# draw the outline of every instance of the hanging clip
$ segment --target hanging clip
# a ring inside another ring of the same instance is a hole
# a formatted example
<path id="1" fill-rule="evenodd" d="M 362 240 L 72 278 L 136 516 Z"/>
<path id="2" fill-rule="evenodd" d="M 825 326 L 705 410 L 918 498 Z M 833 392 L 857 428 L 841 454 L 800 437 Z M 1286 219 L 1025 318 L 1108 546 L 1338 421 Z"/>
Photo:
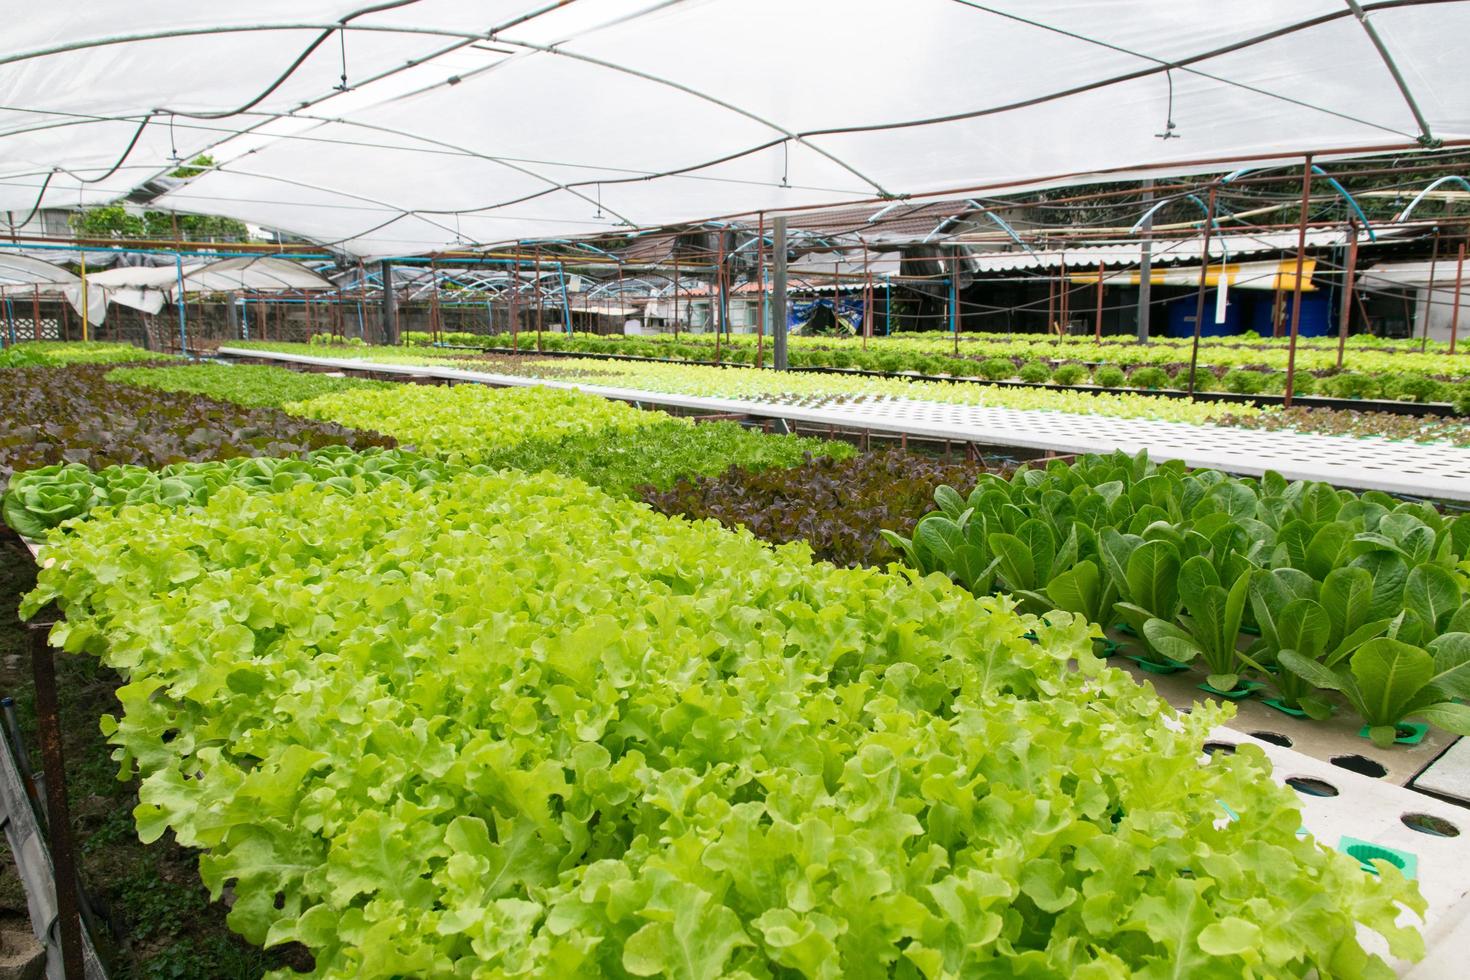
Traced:
<path id="1" fill-rule="evenodd" d="M 1176 126 L 1172 118 L 1174 91 L 1172 79 L 1172 69 L 1166 69 L 1166 78 L 1168 85 L 1168 99 L 1166 113 L 1166 123 L 1163 131 L 1153 135 L 1162 140 L 1181 138 L 1179 134 L 1175 132 Z"/>

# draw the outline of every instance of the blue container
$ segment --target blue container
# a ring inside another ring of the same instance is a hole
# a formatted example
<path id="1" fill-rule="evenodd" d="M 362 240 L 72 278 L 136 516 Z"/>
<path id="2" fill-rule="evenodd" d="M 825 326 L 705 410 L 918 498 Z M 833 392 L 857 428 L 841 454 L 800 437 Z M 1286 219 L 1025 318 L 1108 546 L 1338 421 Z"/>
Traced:
<path id="1" fill-rule="evenodd" d="M 1236 291 L 1232 291 L 1227 295 L 1224 322 L 1215 323 L 1216 291 L 1212 289 L 1205 292 L 1204 322 L 1201 329 L 1201 337 L 1214 337 L 1234 335 L 1245 332 L 1244 317 L 1244 308 L 1247 304 L 1242 303 Z M 1195 314 L 1198 301 L 1197 292 L 1168 302 L 1167 310 L 1168 336 L 1188 338 L 1194 335 Z"/>
<path id="2" fill-rule="evenodd" d="M 1326 336 L 1331 332 L 1334 318 L 1330 292 L 1325 289 L 1303 295 L 1298 335 L 1305 337 Z M 1271 337 L 1273 333 L 1272 316 L 1275 294 L 1269 291 L 1258 291 L 1252 298 L 1251 328 L 1263 337 Z M 1282 298 L 1282 335 L 1286 336 L 1290 329 L 1293 294 L 1286 292 Z"/>

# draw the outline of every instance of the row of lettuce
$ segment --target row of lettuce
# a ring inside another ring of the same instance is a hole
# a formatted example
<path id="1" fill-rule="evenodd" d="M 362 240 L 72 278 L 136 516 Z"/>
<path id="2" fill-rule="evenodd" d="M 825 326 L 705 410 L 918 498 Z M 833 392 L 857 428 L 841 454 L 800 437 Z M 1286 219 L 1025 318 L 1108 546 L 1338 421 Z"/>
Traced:
<path id="1" fill-rule="evenodd" d="M 115 369 L 108 382 L 283 410 L 292 416 L 353 429 L 369 427 L 442 464 L 557 471 L 625 497 L 645 497 L 667 511 L 752 527 L 777 540 L 806 540 L 843 564 L 878 563 L 895 556 L 924 572 L 941 572 L 978 595 L 1004 591 L 1038 615 L 1058 608 L 1130 634 L 1135 657 L 1150 670 L 1203 669 L 1210 689 L 1229 698 L 1261 691 L 1280 711 L 1322 719 L 1335 709 L 1356 711 L 1376 742 L 1408 737 L 1411 718 L 1470 735 L 1470 710 L 1458 701 L 1470 695 L 1470 516 L 1447 517 L 1431 506 L 1269 476 L 1260 482 L 1117 454 L 1011 473 L 922 471 L 922 464 L 841 466 L 854 452 L 847 443 L 760 434 L 729 422 L 702 425 L 568 390 L 398 385 L 248 366 Z M 224 484 L 273 489 L 301 481 L 346 485 L 358 470 L 339 475 L 342 455 L 328 451 L 276 465 L 180 464 L 162 469 L 54 465 L 15 477 L 3 507 L 8 523 L 32 538 L 96 506 L 151 501 L 201 504 Z M 941 508 L 909 527 L 932 493 Z M 720 513 L 720 484 L 739 483 Z M 824 547 L 826 537 L 852 543 L 840 554 Z M 362 472 L 393 472 L 395 456 Z M 807 461 L 794 487 L 782 473 Z M 964 494 L 941 483 L 964 476 Z M 754 502 L 731 513 L 730 498 Z"/>
<path id="2" fill-rule="evenodd" d="M 97 385 L 148 389 L 157 402 L 231 394 L 235 410 L 363 420 L 402 445 L 135 467 L 64 466 L 16 476 L 7 505 L 34 490 L 41 523 L 80 516 L 45 535 L 44 567 L 23 614 L 57 600 L 67 613 L 52 642 L 99 658 L 123 675 L 120 716 L 103 721 L 125 775 L 139 777 L 138 832 L 201 849 L 201 875 L 217 897 L 232 892 L 231 925 L 255 943 L 304 943 L 320 977 L 462 976 L 949 976 L 990 973 L 1114 977 L 1151 973 L 1392 976 L 1360 942 L 1360 926 L 1381 933 L 1394 957 L 1423 954 L 1404 910 L 1425 911 L 1416 887 L 1385 861 L 1365 875 L 1357 860 L 1302 835 L 1295 794 L 1269 780 L 1266 757 L 1252 746 L 1202 760 L 1201 746 L 1229 708 L 1208 702 L 1184 717 L 1092 653 L 1098 629 L 1055 606 L 1040 618 L 1005 597 L 974 596 L 946 576 L 818 563 L 802 543 L 773 549 L 748 532 L 656 513 L 609 477 L 611 493 L 560 473 L 502 469 L 502 453 L 533 444 L 619 443 L 657 432 L 713 430 L 566 393 L 396 387 L 235 368 L 124 370 Z M 839 501 L 852 492 L 881 496 L 884 469 L 829 444 L 748 433 L 767 463 L 668 480 L 666 503 L 692 499 L 733 474 L 749 482 L 806 469 Z M 859 545 L 833 536 L 833 553 Z"/>
<path id="3" fill-rule="evenodd" d="M 963 335 L 957 343 L 949 334 L 872 337 L 796 337 L 789 347 L 789 363 L 795 367 L 842 368 L 893 373 L 904 372 L 1074 387 L 1090 385 L 1141 390 L 1187 389 L 1191 351 L 1188 343 L 1161 337 L 1147 345 L 1031 335 Z M 1299 346 L 1293 388 L 1299 395 L 1470 405 L 1470 359 L 1449 355 L 1443 344 L 1421 354 L 1418 340 L 1354 345 L 1339 368 L 1335 341 Z M 715 339 L 713 334 L 598 335 L 557 333 L 508 335 L 406 332 L 403 341 L 411 347 L 455 346 L 572 352 L 593 355 L 615 355 L 737 365 L 770 364 L 770 349 L 748 333 Z M 1251 395 L 1284 392 L 1288 352 L 1280 341 L 1239 342 L 1231 338 L 1202 340 L 1194 390 Z M 342 339 L 318 334 L 316 344 L 330 345 Z"/>
<path id="4" fill-rule="evenodd" d="M 1010 387 L 950 380 L 829 373 L 762 371 L 702 364 L 578 357 L 520 356 L 423 347 L 409 348 L 357 345 L 325 347 L 320 345 L 250 342 L 231 345 L 265 355 L 303 355 L 345 362 L 366 360 L 396 366 L 448 366 L 545 379 L 618 386 L 661 393 L 727 397 L 774 404 L 841 405 L 891 399 L 921 400 L 959 405 L 1128 418 L 1419 442 L 1470 445 L 1470 425 L 1462 418 L 1428 414 L 1317 407 L 1263 410 L 1249 404 L 1193 401 L 1154 393 L 1090 391 L 1052 386 Z"/>

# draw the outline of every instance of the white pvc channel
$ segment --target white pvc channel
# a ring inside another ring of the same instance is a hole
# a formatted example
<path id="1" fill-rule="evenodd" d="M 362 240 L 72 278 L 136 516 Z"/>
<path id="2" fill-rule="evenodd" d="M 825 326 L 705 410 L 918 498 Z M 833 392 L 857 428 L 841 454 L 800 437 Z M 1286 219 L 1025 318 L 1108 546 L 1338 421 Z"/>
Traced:
<path id="1" fill-rule="evenodd" d="M 1335 796 L 1315 796 L 1298 791 L 1304 827 L 1326 846 L 1336 847 L 1345 836 L 1416 855 L 1418 885 L 1429 906 L 1422 924 L 1408 911 L 1399 916 L 1401 924 L 1417 924 L 1424 936 L 1428 955 L 1418 964 L 1391 961 L 1401 976 L 1418 980 L 1464 980 L 1470 957 L 1470 811 L 1394 784 L 1356 773 L 1224 726 L 1212 733 L 1212 741 L 1234 744 L 1255 744 L 1265 752 L 1273 766 L 1273 779 L 1282 784 L 1303 777 L 1324 783 L 1337 791 Z M 1442 819 L 1459 830 L 1458 837 L 1443 837 L 1410 829 L 1403 817 L 1418 814 Z M 1388 958 L 1386 944 L 1375 934 L 1363 931 L 1361 937 L 1367 947 Z"/>
<path id="2" fill-rule="evenodd" d="M 913 399 L 896 399 L 813 408 L 783 405 L 772 401 L 667 394 L 638 389 L 425 365 L 405 365 L 221 347 L 221 355 L 507 386 L 541 386 L 579 390 L 609 398 L 720 413 L 735 413 L 931 438 L 1068 453 L 1146 450 L 1155 460 L 1180 459 L 1188 465 L 1256 476 L 1273 469 L 1289 479 L 1315 480 L 1358 490 L 1370 489 L 1470 502 L 1470 448 L 1419 444 L 1381 439 L 1277 432 L 1045 411 L 956 405 Z"/>

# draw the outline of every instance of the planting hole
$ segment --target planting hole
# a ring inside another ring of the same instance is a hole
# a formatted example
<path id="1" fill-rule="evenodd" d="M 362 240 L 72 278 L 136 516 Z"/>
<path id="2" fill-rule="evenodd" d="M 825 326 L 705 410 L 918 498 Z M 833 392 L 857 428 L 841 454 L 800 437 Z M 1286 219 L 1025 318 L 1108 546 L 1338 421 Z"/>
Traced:
<path id="1" fill-rule="evenodd" d="M 1352 754 L 1332 757 L 1330 761 L 1334 765 L 1370 777 L 1379 778 L 1387 774 L 1387 768 L 1375 761 L 1360 755 Z"/>
<path id="2" fill-rule="evenodd" d="M 1203 744 L 1204 751 L 1209 755 L 1222 754 L 1227 755 L 1234 754 L 1236 747 L 1234 744 L 1217 741 L 1209 741 Z"/>
<path id="3" fill-rule="evenodd" d="M 1392 851 L 1369 844 L 1352 844 L 1345 849 L 1347 854 L 1366 865 L 1372 860 L 1379 859 L 1384 860 L 1402 871 L 1406 866 L 1406 862 L 1403 857 Z"/>
<path id="4" fill-rule="evenodd" d="M 1249 733 L 1254 737 L 1263 741 L 1283 747 L 1291 747 L 1293 743 L 1291 738 L 1285 735 L 1271 731 L 1254 731 Z"/>
<path id="5" fill-rule="evenodd" d="M 1405 813 L 1400 818 L 1401 822 L 1408 828 L 1417 832 L 1433 836 L 1450 838 L 1458 836 L 1460 832 L 1459 828 L 1449 821 L 1429 814 L 1419 813 Z"/>
<path id="6" fill-rule="evenodd" d="M 1295 776 L 1285 779 L 1286 784 L 1302 794 L 1317 797 L 1334 797 L 1340 794 L 1338 789 L 1326 781 L 1310 777 Z"/>

